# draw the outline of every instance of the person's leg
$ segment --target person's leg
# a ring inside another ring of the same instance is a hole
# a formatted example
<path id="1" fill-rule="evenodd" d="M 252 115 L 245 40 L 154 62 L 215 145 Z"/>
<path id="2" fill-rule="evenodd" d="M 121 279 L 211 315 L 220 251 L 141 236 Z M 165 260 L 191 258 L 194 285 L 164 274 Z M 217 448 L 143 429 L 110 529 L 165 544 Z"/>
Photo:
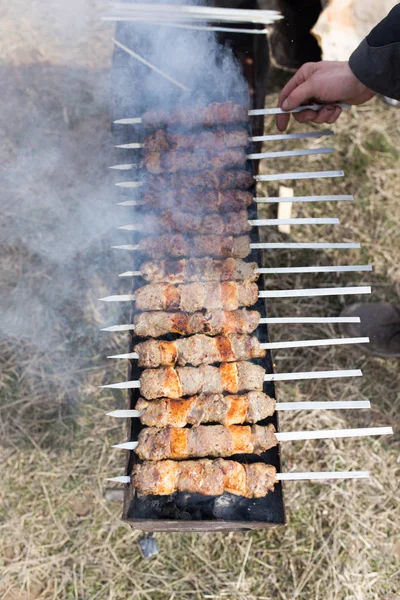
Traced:
<path id="1" fill-rule="evenodd" d="M 400 306 L 391 305 L 386 303 L 360 303 L 347 306 L 342 311 L 340 316 L 353 317 L 357 316 L 361 318 L 361 323 L 345 323 L 341 324 L 341 330 L 346 336 L 353 337 L 370 337 L 370 343 L 360 345 L 360 349 L 364 352 L 378 356 L 395 358 L 400 356 Z"/>

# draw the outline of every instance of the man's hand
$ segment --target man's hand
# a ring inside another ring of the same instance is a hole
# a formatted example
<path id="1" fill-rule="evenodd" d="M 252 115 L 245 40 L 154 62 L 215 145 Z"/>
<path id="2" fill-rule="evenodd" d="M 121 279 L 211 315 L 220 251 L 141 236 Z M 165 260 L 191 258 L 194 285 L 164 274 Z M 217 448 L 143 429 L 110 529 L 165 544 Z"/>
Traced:
<path id="1" fill-rule="evenodd" d="M 320 62 L 304 64 L 282 90 L 279 99 L 279 106 L 284 110 L 291 110 L 303 104 L 318 103 L 327 105 L 318 111 L 306 110 L 292 115 L 300 123 L 309 122 L 333 124 L 341 114 L 341 107 L 335 107 L 330 104 L 342 102 L 356 105 L 362 104 L 372 98 L 376 94 L 355 77 L 347 62 L 331 61 L 322 61 Z M 276 116 L 276 124 L 279 131 L 284 131 L 288 126 L 290 114 Z"/>

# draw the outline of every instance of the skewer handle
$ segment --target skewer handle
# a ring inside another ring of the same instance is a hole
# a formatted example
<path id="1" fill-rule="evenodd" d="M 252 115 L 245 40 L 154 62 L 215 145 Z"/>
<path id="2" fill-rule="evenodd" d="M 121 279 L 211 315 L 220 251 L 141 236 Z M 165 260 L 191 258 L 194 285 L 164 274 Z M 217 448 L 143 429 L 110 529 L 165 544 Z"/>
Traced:
<path id="1" fill-rule="evenodd" d="M 309 472 L 287 473 L 277 473 L 275 478 L 279 481 L 318 480 L 341 479 L 363 479 L 371 477 L 369 471 L 333 471 L 331 472 Z M 105 479 L 112 482 L 129 484 L 132 479 L 128 476 L 119 476 Z"/>
<path id="2" fill-rule="evenodd" d="M 353 338 L 339 338 L 312 340 L 297 340 L 285 342 L 265 343 L 260 344 L 260 348 L 268 350 L 277 349 L 291 348 L 306 347 L 315 347 L 336 345 L 369 343 L 370 339 L 367 337 L 355 337 Z"/>
<path id="3" fill-rule="evenodd" d="M 361 479 L 370 477 L 370 473 L 367 471 L 334 471 L 332 472 L 313 472 L 291 473 L 277 473 L 276 478 L 281 481 L 308 480 L 317 480 L 340 479 Z"/>
<path id="4" fill-rule="evenodd" d="M 266 374 L 264 377 L 264 381 L 290 381 L 299 380 L 318 379 L 333 378 L 354 377 L 358 377 L 362 376 L 362 371 L 359 369 L 355 369 L 351 370 L 344 370 L 322 371 L 301 372 L 287 373 L 280 373 Z"/>
<path id="5" fill-rule="evenodd" d="M 324 401 L 320 402 L 316 401 L 304 402 L 288 402 L 284 403 L 278 402 L 276 405 L 276 410 L 280 411 L 303 410 L 336 410 L 359 409 L 369 409 L 371 405 L 369 401 Z"/>
<path id="6" fill-rule="evenodd" d="M 370 428 L 360 428 L 348 429 L 326 430 L 301 431 L 285 432 L 277 432 L 275 435 L 279 442 L 287 441 L 308 440 L 331 439 L 374 436 L 383 435 L 392 435 L 394 430 L 390 427 L 372 427 Z"/>

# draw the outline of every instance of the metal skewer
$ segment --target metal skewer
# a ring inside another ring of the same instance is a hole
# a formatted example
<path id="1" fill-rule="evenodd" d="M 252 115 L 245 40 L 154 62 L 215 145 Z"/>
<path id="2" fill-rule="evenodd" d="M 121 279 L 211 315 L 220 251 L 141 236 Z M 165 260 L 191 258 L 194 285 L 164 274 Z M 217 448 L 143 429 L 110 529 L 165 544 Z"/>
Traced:
<path id="1" fill-rule="evenodd" d="M 357 377 L 362 376 L 362 371 L 358 369 L 351 369 L 349 370 L 317 371 L 306 372 L 284 373 L 276 374 L 278 373 L 266 374 L 264 377 L 264 381 L 284 381 L 297 380 L 320 379 L 334 378 Z M 116 389 L 140 389 L 140 380 L 130 380 L 128 381 L 120 382 L 106 385 L 98 386 L 99 388 Z"/>
<path id="2" fill-rule="evenodd" d="M 322 324 L 329 323 L 361 323 L 360 317 L 267 317 L 259 319 L 259 325 L 266 324 L 313 324 L 317 323 Z M 101 331 L 114 332 L 119 332 L 134 331 L 136 325 L 132 324 L 121 324 L 102 328 Z"/>
<path id="3" fill-rule="evenodd" d="M 339 410 L 362 409 L 370 409 L 370 401 L 324 401 L 320 402 L 316 401 L 310 401 L 308 402 L 288 402 L 282 403 L 278 401 L 275 405 L 275 410 L 280 411 L 284 411 L 317 410 Z M 115 418 L 140 418 L 145 412 L 145 410 L 136 410 L 122 409 L 106 413 L 106 415 Z"/>
<path id="4" fill-rule="evenodd" d="M 312 155 L 329 154 L 334 152 L 334 148 L 330 147 L 325 148 L 305 149 L 288 150 L 258 153 L 249 154 L 246 156 L 247 160 L 253 160 L 270 159 L 290 157 L 305 156 Z M 130 170 L 137 167 L 137 164 L 133 163 L 126 163 L 124 164 L 119 164 L 108 167 L 111 169 L 122 171 Z"/>
<path id="5" fill-rule="evenodd" d="M 371 286 L 357 286 L 355 287 L 321 288 L 300 289 L 282 290 L 269 290 L 259 291 L 258 298 L 307 297 L 328 296 L 362 294 L 367 294 L 371 293 Z M 135 294 L 123 294 L 121 295 L 116 295 L 100 298 L 99 301 L 110 302 L 130 302 L 135 300 Z"/>
<path id="6" fill-rule="evenodd" d="M 253 273 L 260 274 L 289 274 L 312 273 L 344 272 L 368 272 L 372 271 L 372 265 L 355 265 L 343 266 L 339 265 L 337 266 L 317 266 L 295 267 L 288 267 L 256 268 Z M 141 271 L 137 270 L 131 270 L 119 274 L 119 277 L 137 277 L 142 275 Z"/>
<path id="7" fill-rule="evenodd" d="M 345 479 L 363 479 L 371 477 L 369 471 L 335 471 L 327 472 L 321 471 L 323 472 L 310 472 L 276 473 L 275 478 L 280 481 L 289 481 L 308 480 L 313 481 L 334 479 L 332 480 Z M 107 478 L 106 481 L 117 483 L 131 484 L 131 476 L 118 476 L 116 477 Z"/>
<path id="8" fill-rule="evenodd" d="M 370 341 L 369 337 L 356 337 L 352 338 L 334 338 L 311 340 L 297 340 L 282 342 L 261 343 L 260 348 L 265 350 L 307 347 L 315 347 L 339 345 L 369 343 Z M 110 359 L 139 359 L 139 353 L 134 352 L 106 356 Z"/>
<path id="9" fill-rule="evenodd" d="M 250 249 L 304 249 L 360 249 L 360 243 L 348 242 L 341 243 L 319 242 L 288 242 L 270 243 L 263 242 L 259 243 L 249 243 Z M 123 245 L 110 246 L 114 249 L 117 249 L 133 251 L 140 251 L 140 245 L 127 244 Z"/>
<path id="10" fill-rule="evenodd" d="M 340 224 L 340 220 L 337 218 L 297 218 L 279 219 L 273 218 L 275 219 L 260 219 L 248 220 L 249 225 L 258 227 L 269 226 L 277 226 L 285 224 L 288 225 L 335 225 Z M 132 224 L 128 224 L 117 228 L 121 230 L 132 231 L 145 231 L 145 226 L 141 223 L 136 223 Z"/>
<path id="11" fill-rule="evenodd" d="M 274 134 L 259 136 L 253 136 L 249 138 L 249 142 L 259 142 L 266 141 L 264 142 L 275 141 L 282 141 L 295 139 L 299 139 L 318 138 L 328 136 L 333 136 L 334 132 L 331 130 L 320 130 L 322 131 L 301 132 L 297 133 L 285 134 Z M 141 143 L 133 142 L 132 143 L 122 144 L 116 145 L 115 148 L 126 149 L 140 149 L 145 147 L 145 144 Z"/>
<path id="12" fill-rule="evenodd" d="M 342 323 L 360 323 L 361 321 L 360 317 L 266 317 L 264 318 L 260 318 L 259 325 L 268 324 L 313 324 L 317 323 L 321 324 Z M 102 328 L 101 331 L 116 332 L 134 331 L 136 325 L 132 324 L 121 324 Z"/>
<path id="13" fill-rule="evenodd" d="M 323 439 L 337 439 L 357 437 L 365 437 L 385 435 L 392 435 L 394 430 L 390 427 L 372 427 L 370 428 L 338 429 L 334 430 L 318 430 L 304 431 L 282 432 L 277 432 L 274 434 L 278 442 L 291 441 L 318 440 Z M 135 450 L 140 443 L 136 441 L 129 441 L 122 443 L 112 445 L 113 448 L 128 450 Z"/>
<path id="14" fill-rule="evenodd" d="M 253 201 L 257 203 L 274 203 L 297 202 L 304 203 L 326 201 L 324 202 L 333 201 L 354 201 L 354 195 L 322 195 L 320 196 L 297 196 L 289 197 L 254 197 Z M 143 206 L 145 203 L 139 200 L 129 200 L 116 203 L 117 206 Z"/>
<path id="15" fill-rule="evenodd" d="M 294 172 L 259 175 L 254 176 L 255 181 L 270 181 L 293 180 L 318 179 L 323 178 L 331 178 L 344 177 L 344 171 L 338 171 L 336 171 Z M 115 183 L 116 186 L 126 188 L 137 188 L 146 184 L 142 181 L 125 181 L 121 182 Z"/>
<path id="16" fill-rule="evenodd" d="M 304 105 L 288 111 L 284 111 L 281 109 L 276 107 L 272 108 L 256 109 L 248 111 L 249 116 L 267 115 L 290 114 L 297 113 L 301 112 L 305 110 L 312 110 L 317 111 L 323 108 L 325 105 L 317 104 L 310 105 Z M 141 124 L 143 119 L 139 117 L 135 117 L 131 118 L 119 119 L 114 121 L 115 124 L 123 124 L 128 125 Z M 339 107 L 343 109 L 351 108 L 349 104 L 342 104 L 332 103 L 331 106 Z M 281 134 L 284 135 L 292 135 L 290 134 Z"/>

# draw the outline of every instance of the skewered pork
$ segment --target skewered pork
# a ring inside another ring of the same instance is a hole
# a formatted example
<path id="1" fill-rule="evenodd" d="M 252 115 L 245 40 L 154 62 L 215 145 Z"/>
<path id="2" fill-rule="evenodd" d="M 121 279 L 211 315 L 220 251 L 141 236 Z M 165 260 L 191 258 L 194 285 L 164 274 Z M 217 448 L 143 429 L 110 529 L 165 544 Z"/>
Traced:
<path id="1" fill-rule="evenodd" d="M 243 464 L 230 460 L 218 459 L 214 460 L 204 459 L 195 461 L 178 461 L 168 460 L 156 462 L 146 462 L 135 465 L 132 477 L 132 484 L 138 493 L 145 495 L 168 495 L 178 492 L 198 493 L 209 496 L 217 496 L 227 492 L 249 498 L 258 498 L 266 496 L 274 487 L 277 482 L 276 475 L 276 470 L 273 466 L 262 463 Z"/>
<path id="2" fill-rule="evenodd" d="M 262 367 L 250 362 L 233 362 L 231 363 L 222 363 L 219 367 L 203 365 L 197 368 L 193 367 L 163 367 L 156 369 L 145 369 L 140 376 L 140 387 L 142 395 L 147 399 L 152 399 L 165 397 L 174 398 L 194 395 L 200 393 L 211 394 L 227 392 L 231 394 L 255 390 L 262 390 L 263 386 L 265 371 Z"/>
<path id="3" fill-rule="evenodd" d="M 134 349 L 139 357 L 138 363 L 140 367 L 151 368 L 174 365 L 184 366 L 188 364 L 195 366 L 224 362 L 240 361 L 249 359 L 265 357 L 266 351 L 260 348 L 260 343 L 256 336 L 236 335 L 210 337 L 206 335 L 198 334 L 193 336 L 179 339 L 174 341 L 163 341 L 151 339 L 136 345 Z"/>
<path id="4" fill-rule="evenodd" d="M 254 272 L 257 267 L 257 263 L 253 262 L 246 262 L 241 259 L 228 258 L 224 260 L 216 260 L 209 258 L 191 258 L 174 261 L 163 260 L 158 262 L 146 262 L 141 265 L 140 270 L 142 277 L 149 282 L 165 282 L 173 284 L 197 281 L 241 281 L 246 280 L 253 281 L 257 281 L 259 274 Z"/>
<path id="5" fill-rule="evenodd" d="M 247 109 L 245 106 L 232 102 L 227 102 L 219 103 L 215 102 L 204 106 L 194 106 L 190 107 L 186 106 L 173 112 L 166 110 L 159 110 L 155 109 L 147 111 L 142 115 L 142 122 L 145 127 L 153 129 L 166 125 L 170 126 L 183 125 L 185 129 L 190 128 L 209 126 L 210 127 L 224 125 L 234 123 L 244 123 L 248 121 Z"/>
<path id="6" fill-rule="evenodd" d="M 244 425 L 234 425 L 227 427 L 220 425 L 202 425 L 192 428 L 176 428 L 172 427 L 160 428 L 146 427 L 139 433 L 138 444 L 135 451 L 141 460 L 155 460 L 172 459 L 181 460 L 189 458 L 216 457 L 228 457 L 236 454 L 249 453 L 260 454 L 277 445 L 278 441 L 275 435 L 275 429 L 273 425 L 264 426 L 254 425 L 250 426 Z"/>
<path id="7" fill-rule="evenodd" d="M 202 394 L 185 399 L 174 400 L 169 398 L 163 398 L 151 401 L 140 398 L 136 404 L 135 409 L 145 412 L 140 417 L 142 424 L 152 427 L 165 427 L 169 425 L 175 427 L 184 427 L 189 424 L 196 425 L 203 423 L 220 423 L 226 426 L 248 423 L 255 423 L 275 414 L 275 400 L 264 393 L 259 391 L 253 391 L 246 394 L 233 396 L 220 394 L 206 395 Z"/>
<path id="8" fill-rule="evenodd" d="M 258 287 L 256 283 L 247 281 L 241 282 L 198 282 L 174 286 L 166 283 L 160 283 L 150 284 L 137 289 L 135 293 L 136 309 L 143 311 L 172 310 L 176 309 L 190 313 L 204 309 L 222 309 L 228 311 L 236 310 L 240 306 L 253 306 L 258 300 Z"/>
<path id="9" fill-rule="evenodd" d="M 153 236 L 157 236 L 164 232 L 191 234 L 239 235 L 250 231 L 251 227 L 248 221 L 248 214 L 246 210 L 238 212 L 233 212 L 222 215 L 215 213 L 207 214 L 203 215 L 180 212 L 173 210 L 165 210 L 159 214 L 146 214 L 141 221 L 141 226 L 144 233 Z"/>
<path id="10" fill-rule="evenodd" d="M 244 258 L 251 253 L 249 236 L 236 236 L 199 235 L 187 238 L 180 234 L 169 234 L 158 237 L 157 239 L 147 238 L 141 240 L 138 245 L 138 250 L 154 259 L 163 258 L 167 255 L 177 258 L 181 258 L 187 256 L 194 256 L 199 257 L 206 256 Z"/>
<path id="11" fill-rule="evenodd" d="M 204 214 L 214 212 L 227 212 L 244 210 L 252 204 L 253 200 L 253 194 L 244 190 L 233 190 L 219 191 L 213 190 L 197 192 L 188 188 L 184 187 L 173 191 L 169 190 L 164 190 L 160 194 L 146 193 L 142 195 L 141 200 L 149 210 L 153 210 L 166 208 Z"/>
<path id="12" fill-rule="evenodd" d="M 169 174 L 164 174 L 162 178 L 158 175 L 146 174 L 143 179 L 147 189 L 154 193 L 163 193 L 165 189 L 175 189 L 196 187 L 203 189 L 221 190 L 234 189 L 242 189 L 246 190 L 252 186 L 254 182 L 252 174 L 248 171 L 244 169 L 240 170 L 217 170 L 212 168 L 199 173 L 193 172 L 181 172 Z"/>
<path id="13" fill-rule="evenodd" d="M 208 151 L 198 149 L 190 151 L 177 151 L 162 152 L 156 151 L 146 154 L 144 158 L 144 166 L 149 173 L 158 175 L 162 173 L 175 173 L 183 171 L 203 171 L 210 170 L 210 167 L 217 169 L 226 169 L 238 167 L 244 167 L 246 164 L 246 155 L 244 149 L 227 149 L 216 151 L 211 149 Z"/>
<path id="14" fill-rule="evenodd" d="M 191 335 L 199 333 L 203 333 L 212 336 L 222 334 L 250 334 L 257 328 L 260 317 L 260 313 L 253 310 L 240 309 L 232 312 L 217 310 L 204 313 L 202 312 L 196 312 L 192 314 L 188 314 L 180 312 L 174 313 L 170 313 L 161 311 L 153 312 L 144 312 L 135 315 L 134 319 L 135 333 L 140 337 L 149 337 L 156 338 L 171 333 L 182 335 Z"/>
<path id="15" fill-rule="evenodd" d="M 152 152 L 166 152 L 174 150 L 189 150 L 193 149 L 220 150 L 228 148 L 246 147 L 249 142 L 248 132 L 244 129 L 239 129 L 231 131 L 227 131 L 223 128 L 216 131 L 202 131 L 189 134 L 171 133 L 162 129 L 160 129 L 155 132 L 147 136 L 144 141 L 144 149 L 145 153 Z"/>

